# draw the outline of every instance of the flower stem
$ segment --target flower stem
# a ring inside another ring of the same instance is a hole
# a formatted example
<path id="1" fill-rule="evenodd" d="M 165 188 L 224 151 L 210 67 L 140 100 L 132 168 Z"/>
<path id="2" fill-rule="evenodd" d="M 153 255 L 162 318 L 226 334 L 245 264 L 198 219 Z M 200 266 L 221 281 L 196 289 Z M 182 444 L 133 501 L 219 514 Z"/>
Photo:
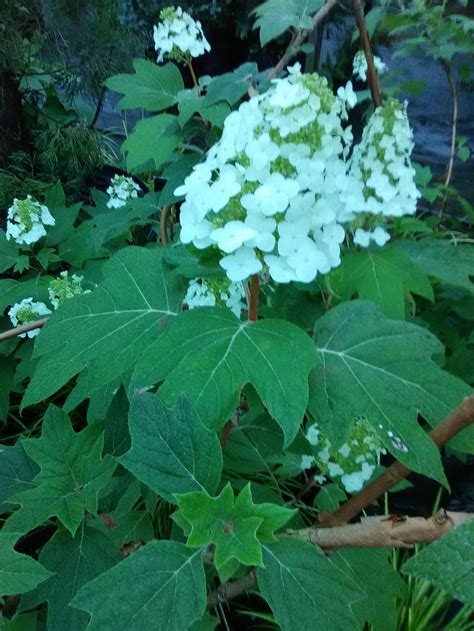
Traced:
<path id="1" fill-rule="evenodd" d="M 186 64 L 187 65 L 189 70 L 195 87 L 199 87 L 198 83 L 192 64 L 191 60 L 189 56 L 186 56 L 185 60 Z"/>
<path id="2" fill-rule="evenodd" d="M 256 321 L 258 318 L 258 310 L 259 288 L 259 278 L 258 274 L 254 274 L 251 278 L 250 285 L 250 293 L 249 316 L 249 321 Z"/>

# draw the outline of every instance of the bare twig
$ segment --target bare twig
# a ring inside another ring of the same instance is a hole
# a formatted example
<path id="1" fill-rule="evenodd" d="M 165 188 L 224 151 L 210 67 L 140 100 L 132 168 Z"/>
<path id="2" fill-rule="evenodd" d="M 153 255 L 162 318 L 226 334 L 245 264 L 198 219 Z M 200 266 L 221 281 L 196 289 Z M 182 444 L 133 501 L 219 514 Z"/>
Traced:
<path id="1" fill-rule="evenodd" d="M 49 318 L 47 317 L 42 319 L 24 324 L 17 327 L 4 332 L 0 333 L 0 341 L 6 340 L 35 329 L 43 327 L 45 325 Z"/>
<path id="2" fill-rule="evenodd" d="M 444 536 L 447 532 L 465 522 L 474 519 L 474 513 L 459 513 L 440 510 L 436 516 L 427 519 L 420 517 L 380 516 L 365 518 L 359 523 L 332 528 L 311 528 L 287 531 L 285 535 L 305 541 L 322 549 L 330 551 L 341 548 L 366 547 L 410 548 L 416 543 L 430 543 Z M 236 597 L 253 588 L 257 585 L 257 571 L 254 567 L 247 575 L 234 581 L 228 581 L 209 594 L 207 602 L 208 608 Z"/>
<path id="3" fill-rule="evenodd" d="M 474 513 L 448 512 L 441 510 L 436 516 L 426 519 L 422 517 L 376 516 L 363 518 L 360 523 L 343 525 L 330 528 L 311 528 L 287 531 L 287 535 L 306 541 L 326 550 L 351 547 L 381 547 L 410 548 L 416 543 L 430 543 L 442 537 L 448 531 L 466 521 L 474 519 Z"/>
<path id="4" fill-rule="evenodd" d="M 327 0 L 327 1 L 312 18 L 312 29 L 308 30 L 304 29 L 297 32 L 296 36 L 293 36 L 290 45 L 282 57 L 273 69 L 271 70 L 268 78 L 271 79 L 277 77 L 288 64 L 293 57 L 298 53 L 301 46 L 313 28 L 322 21 L 337 4 L 339 0 Z"/>
<path id="5" fill-rule="evenodd" d="M 452 127 L 451 138 L 450 155 L 444 179 L 444 185 L 449 186 L 452 176 L 453 169 L 456 150 L 457 125 L 458 113 L 458 94 L 456 85 L 451 72 L 451 66 L 443 60 L 439 61 L 445 73 L 451 90 L 453 101 L 453 108 Z"/>
<path id="6" fill-rule="evenodd" d="M 325 526 L 336 526 L 346 523 L 356 516 L 372 503 L 409 475 L 410 470 L 400 463 L 395 462 L 380 476 L 362 490 L 359 494 L 355 495 L 338 509 L 331 513 L 319 513 L 318 524 Z M 448 441 L 474 421 L 474 395 L 467 398 L 447 417 L 429 432 L 429 436 L 438 447 L 442 448 Z"/>
<path id="7" fill-rule="evenodd" d="M 367 78 L 373 101 L 375 107 L 379 107 L 382 104 L 379 85 L 372 52 L 367 28 L 362 7 L 361 6 L 360 0 L 353 0 L 353 9 L 357 25 L 360 35 L 361 42 L 367 63 Z"/>

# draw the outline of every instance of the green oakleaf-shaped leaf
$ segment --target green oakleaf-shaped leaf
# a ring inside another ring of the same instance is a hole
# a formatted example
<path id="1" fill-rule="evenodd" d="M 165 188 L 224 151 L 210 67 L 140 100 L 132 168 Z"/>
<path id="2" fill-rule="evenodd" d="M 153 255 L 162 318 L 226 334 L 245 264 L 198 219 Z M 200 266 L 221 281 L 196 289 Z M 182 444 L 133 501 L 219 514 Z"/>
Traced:
<path id="1" fill-rule="evenodd" d="M 360 624 L 360 628 L 364 628 L 364 624 L 368 623 L 374 631 L 397 631 L 398 611 L 396 605 L 397 598 L 403 598 L 405 591 L 405 584 L 398 573 L 393 568 L 389 557 L 389 551 L 381 549 L 342 549 L 330 557 L 333 563 L 354 580 L 358 585 L 361 591 L 366 593 L 366 597 L 353 604 L 352 609 Z"/>
<path id="2" fill-rule="evenodd" d="M 211 105 L 223 100 L 227 101 L 231 105 L 237 103 L 248 91 L 252 84 L 253 80 L 258 75 L 258 66 L 253 62 L 247 62 L 242 65 L 233 71 L 219 76 L 213 77 L 207 86 L 204 100 L 206 105 Z"/>
<path id="3" fill-rule="evenodd" d="M 128 170 L 132 171 L 136 170 L 140 167 L 144 168 L 149 162 L 153 162 L 154 168 L 158 169 L 162 164 L 168 160 L 181 140 L 181 134 L 179 128 L 177 117 L 170 114 L 160 114 L 149 118 L 146 118 L 138 122 L 134 130 L 123 143 L 121 147 L 122 151 L 127 154 L 126 162 Z"/>
<path id="4" fill-rule="evenodd" d="M 35 355 L 41 357 L 22 404 L 27 405 L 43 400 L 58 389 L 77 373 L 88 366 L 91 391 L 97 390 L 122 374 L 133 365 L 140 354 L 162 330 L 168 318 L 172 317 L 181 306 L 182 296 L 181 282 L 178 277 L 165 270 L 161 260 L 161 250 L 130 247 L 120 251 L 103 266 L 104 283 L 90 293 L 78 296 L 71 303 L 66 302 L 52 315 L 35 342 Z"/>
<path id="5" fill-rule="evenodd" d="M 95 424 L 87 427 L 80 432 L 74 432 L 68 415 L 57 407 L 50 406 L 43 420 L 41 438 L 23 440 L 22 444 L 28 455 L 41 467 L 41 471 L 33 480 L 34 488 L 22 492 L 12 497 L 10 501 L 21 504 L 21 508 L 11 516 L 5 527 L 10 531 L 26 531 L 42 523 L 52 516 L 57 516 L 73 536 L 87 511 L 93 514 L 97 512 L 98 492 L 109 482 L 116 465 L 110 455 L 102 459 L 103 435 L 101 425 Z"/>
<path id="6" fill-rule="evenodd" d="M 229 482 L 217 497 L 213 498 L 202 492 L 194 492 L 178 496 L 179 512 L 177 516 L 178 523 L 187 523 L 191 527 L 186 545 L 196 547 L 211 544 L 215 545 L 214 563 L 222 580 L 228 580 L 235 568 L 235 561 L 248 565 L 263 565 L 261 547 L 261 542 L 276 541 L 273 531 L 282 527 L 297 512 L 271 503 L 253 504 L 250 483 L 244 487 L 236 499 Z"/>
<path id="7" fill-rule="evenodd" d="M 316 359 L 313 342 L 301 329 L 287 322 L 276 320 L 263 320 L 255 322 L 241 322 L 228 310 L 221 308 L 202 308 L 181 313 L 156 341 L 152 343 L 140 359 L 132 379 L 131 387 L 146 387 L 165 379 L 165 384 L 159 389 L 159 396 L 167 404 L 174 402 L 181 393 L 185 394 L 205 425 L 216 428 L 221 426 L 230 416 L 238 404 L 241 389 L 249 382 L 253 385 L 269 412 L 283 429 L 286 445 L 293 441 L 303 417 L 307 402 L 307 376 Z"/>
<path id="8" fill-rule="evenodd" d="M 26 453 L 22 445 L 22 441 L 19 441 L 13 446 L 0 445 L 0 513 L 9 508 L 7 500 L 14 495 L 20 492 L 36 486 L 32 481 L 39 471 L 39 467 Z"/>
<path id="9" fill-rule="evenodd" d="M 120 74 L 109 78 L 105 83 L 108 88 L 125 95 L 119 102 L 119 108 L 124 109 L 142 108 L 149 111 L 159 111 L 174 105 L 177 101 L 177 95 L 184 87 L 181 73 L 175 64 L 171 63 L 159 66 L 150 61 L 142 59 L 134 59 L 133 64 L 136 74 Z"/>
<path id="10" fill-rule="evenodd" d="M 339 631 L 359 628 L 352 611 L 353 603 L 365 595 L 346 573 L 342 571 L 311 544 L 284 536 L 278 543 L 263 546 L 263 560 L 266 568 L 258 568 L 257 579 L 261 593 L 270 606 L 277 621 L 283 631 L 292 631 L 303 629 L 314 631 Z"/>
<path id="11" fill-rule="evenodd" d="M 435 277 L 444 283 L 467 290 L 470 294 L 474 294 L 474 283 L 472 279 L 474 275 L 474 246 L 470 244 L 457 244 L 453 242 L 431 238 L 426 238 L 415 241 L 397 241 L 395 247 L 408 255 L 412 262 L 418 266 L 429 276 Z"/>
<path id="12" fill-rule="evenodd" d="M 172 408 L 167 408 L 154 394 L 137 394 L 132 400 L 129 417 L 129 426 L 132 442 L 131 448 L 120 460 L 121 464 L 131 471 L 135 476 L 168 501 L 175 502 L 175 495 L 195 491 L 214 493 L 220 481 L 222 468 L 222 450 L 216 433 L 206 428 L 201 422 L 185 398 L 180 398 Z"/>
<path id="13" fill-rule="evenodd" d="M 19 250 L 14 240 L 7 240 L 6 235 L 4 230 L 0 229 L 0 273 L 4 272 L 9 269 L 13 267 L 17 262 L 19 254 Z"/>
<path id="14" fill-rule="evenodd" d="M 136 629 L 153 629 L 157 631 L 183 631 L 204 613 L 206 602 L 206 584 L 200 549 L 191 551 L 181 543 L 163 540 L 150 542 L 123 561 L 84 586 L 75 597 L 71 604 L 90 613 L 92 617 L 88 626 L 88 631 L 102 631 L 107 628 L 122 631 Z"/>
<path id="15" fill-rule="evenodd" d="M 439 540 L 430 544 L 419 553 L 406 561 L 402 568 L 402 572 L 428 581 L 451 596 L 460 600 L 473 609 L 474 606 L 474 519 L 458 526 L 450 531 Z"/>
<path id="16" fill-rule="evenodd" d="M 39 563 L 29 556 L 19 553 L 14 550 L 14 546 L 19 538 L 19 533 L 12 533 L 0 532 L 0 595 L 8 595 L 21 594 L 31 590 L 51 576 L 51 572 L 46 569 Z"/>
<path id="17" fill-rule="evenodd" d="M 386 316 L 401 319 L 405 319 L 405 292 L 412 292 L 433 301 L 433 292 L 430 282 L 422 270 L 411 262 L 407 255 L 392 248 L 384 248 L 376 251 L 348 253 L 343 259 L 341 266 L 335 270 L 331 285 L 336 294 L 344 300 L 349 300 L 356 292 L 360 299 L 370 300 L 379 305 L 382 311 Z"/>
<path id="18" fill-rule="evenodd" d="M 31 593 L 23 597 L 21 603 L 22 610 L 31 609 L 44 602 L 48 601 L 47 625 L 48 631 L 82 631 L 86 627 L 89 615 L 74 608 L 68 604 L 82 586 L 106 571 L 120 561 L 120 555 L 116 546 L 103 534 L 89 527 L 83 523 L 82 527 L 73 538 L 69 532 L 61 529 L 54 536 L 43 548 L 40 555 L 40 562 L 48 570 L 54 574 Z"/>
<path id="19" fill-rule="evenodd" d="M 309 408 L 332 441 L 336 443 L 344 440 L 347 431 L 359 416 L 366 417 L 392 454 L 409 468 L 427 475 L 447 484 L 437 448 L 417 422 L 418 411 L 433 426 L 450 413 L 472 390 L 465 383 L 440 369 L 431 359 L 432 355 L 444 352 L 442 344 L 426 330 L 403 321 L 387 319 L 372 302 L 353 301 L 338 306 L 317 321 L 313 332 L 320 361 L 311 374 Z M 467 429 L 451 444 L 465 452 L 474 450 L 474 431 Z"/>
<path id="20" fill-rule="evenodd" d="M 46 249 L 57 245 L 68 237 L 72 231 L 81 206 L 80 202 L 67 207 L 66 203 L 66 197 L 61 183 L 59 181 L 47 191 L 44 203 L 47 206 L 55 220 L 55 225 L 48 228 L 46 236 L 44 240 L 44 248 Z"/>
<path id="21" fill-rule="evenodd" d="M 260 39 L 262 46 L 286 32 L 289 28 L 294 27 L 297 29 L 312 29 L 312 24 L 311 17 L 323 4 L 325 0 L 267 0 L 263 4 L 259 5 L 255 11 L 257 18 L 255 22 L 254 28 L 260 28 Z"/>

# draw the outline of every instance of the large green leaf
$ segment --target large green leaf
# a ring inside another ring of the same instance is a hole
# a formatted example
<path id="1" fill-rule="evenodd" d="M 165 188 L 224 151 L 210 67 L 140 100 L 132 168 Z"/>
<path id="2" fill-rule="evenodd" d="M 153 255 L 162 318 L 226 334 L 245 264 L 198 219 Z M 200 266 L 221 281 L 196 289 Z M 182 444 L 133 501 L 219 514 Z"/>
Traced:
<path id="1" fill-rule="evenodd" d="M 119 107 L 123 109 L 142 108 L 149 111 L 157 111 L 165 109 L 177 103 L 177 94 L 184 86 L 180 71 L 175 64 L 171 63 L 159 66 L 150 61 L 142 59 L 134 59 L 133 64 L 136 74 L 120 74 L 109 78 L 105 83 L 108 88 L 125 95 L 119 102 Z"/>
<path id="2" fill-rule="evenodd" d="M 19 302 L 26 297 L 32 297 L 34 301 L 41 301 L 47 303 L 49 299 L 48 286 L 53 277 L 45 275 L 38 275 L 35 277 L 26 278 L 19 281 L 8 279 L 4 279 L 0 280 L 0 312 L 5 310 L 5 308 Z"/>
<path id="3" fill-rule="evenodd" d="M 439 540 L 427 546 L 418 554 L 408 559 L 401 568 L 403 572 L 428 581 L 451 596 L 460 600 L 470 607 L 474 609 L 474 519 L 451 530 Z"/>
<path id="4" fill-rule="evenodd" d="M 121 148 L 127 155 L 126 161 L 127 167 L 130 171 L 136 170 L 140 167 L 144 168 L 150 162 L 154 163 L 154 168 L 158 169 L 172 154 L 174 150 L 181 141 L 181 135 L 176 116 L 169 114 L 160 114 L 149 118 L 146 118 L 138 122 L 134 130 L 123 143 Z"/>
<path id="5" fill-rule="evenodd" d="M 55 225 L 48 228 L 47 234 L 44 240 L 44 247 L 49 247 L 57 245 L 68 237 L 72 230 L 81 206 L 80 202 L 67 207 L 66 203 L 66 197 L 61 183 L 59 181 L 46 192 L 45 203 L 50 211 L 55 220 Z"/>
<path id="6" fill-rule="evenodd" d="M 332 288 L 343 300 L 349 300 L 356 292 L 360 299 L 370 300 L 379 305 L 382 311 L 386 316 L 401 319 L 405 319 L 405 293 L 413 292 L 433 301 L 433 290 L 427 277 L 419 267 L 411 262 L 406 253 L 388 247 L 375 251 L 350 253 L 344 257 L 341 265 L 334 271 L 331 283 Z"/>
<path id="7" fill-rule="evenodd" d="M 282 631 L 294 631 L 298 629 L 307 629 L 313 631 L 345 631 L 359 628 L 352 610 L 353 603 L 364 596 L 355 582 L 313 546 L 305 542 L 286 537 L 276 543 L 263 546 L 263 560 L 266 568 L 259 568 L 257 576 L 260 591 L 269 604 Z"/>
<path id="8" fill-rule="evenodd" d="M 137 394 L 132 400 L 129 417 L 129 427 L 132 443 L 131 449 L 120 460 L 121 464 L 127 468 L 139 479 L 168 501 L 175 502 L 175 494 L 199 491 L 214 493 L 220 481 L 222 468 L 222 450 L 216 433 L 206 428 L 201 422 L 185 398 L 180 398 L 172 408 L 168 408 L 153 394 Z"/>
<path id="9" fill-rule="evenodd" d="M 193 492 L 178 496 L 179 512 L 174 515 L 177 522 L 189 526 L 188 546 L 195 547 L 211 544 L 215 545 L 214 562 L 222 581 L 227 580 L 233 573 L 237 562 L 250 566 L 255 565 L 263 566 L 261 542 L 276 541 L 273 531 L 279 529 L 292 518 L 296 511 L 270 503 L 253 504 L 250 484 L 246 485 L 235 499 L 229 482 L 216 498 L 201 492 Z"/>
<path id="10" fill-rule="evenodd" d="M 471 390 L 465 383 L 440 369 L 431 359 L 432 355 L 444 352 L 441 343 L 426 330 L 405 322 L 386 318 L 373 303 L 354 301 L 338 306 L 316 322 L 314 335 L 320 361 L 310 376 L 310 409 L 334 443 L 344 439 L 347 430 L 358 416 L 365 416 L 378 433 L 385 446 L 406 466 L 446 483 L 438 449 L 417 422 L 417 412 L 421 413 L 433 427 L 454 409 Z M 474 451 L 474 430 L 465 430 L 452 444 L 464 451 Z"/>
<path id="11" fill-rule="evenodd" d="M 312 30 L 312 25 L 311 16 L 324 4 L 324 0 L 267 0 L 258 6 L 255 12 L 257 16 L 255 23 L 254 28 L 260 28 L 260 39 L 262 46 L 284 33 L 293 26 L 296 29 L 305 29 Z"/>
<path id="12" fill-rule="evenodd" d="M 0 273 L 4 272 L 9 269 L 13 267 L 17 262 L 19 254 L 19 250 L 17 245 L 12 239 L 8 240 L 6 239 L 6 235 L 4 230 L 0 229 Z"/>
<path id="13" fill-rule="evenodd" d="M 472 279 L 474 275 L 474 246 L 470 244 L 457 244 L 453 242 L 431 238 L 426 238 L 415 241 L 399 241 L 394 245 L 409 256 L 413 263 L 417 264 L 427 275 L 432 276 L 449 285 L 462 288 L 473 294 L 474 290 L 474 283 Z"/>
<path id="14" fill-rule="evenodd" d="M 42 356 L 24 399 L 23 406 L 43 400 L 57 390 L 76 374 L 85 368 L 89 368 L 91 389 L 97 390 L 126 371 L 155 337 L 159 335 L 169 318 L 175 315 L 181 304 L 182 296 L 181 281 L 168 271 L 165 279 L 165 270 L 161 260 L 161 250 L 130 247 L 120 251 L 103 266 L 104 281 L 91 293 L 78 296 L 71 303 L 65 302 L 52 316 L 39 335 L 35 344 L 35 356 Z"/>
<path id="15" fill-rule="evenodd" d="M 109 481 L 115 468 L 116 464 L 109 455 L 102 459 L 103 435 L 101 425 L 95 424 L 87 427 L 80 432 L 74 432 L 68 415 L 58 408 L 50 406 L 43 420 L 41 438 L 23 440 L 22 444 L 28 455 L 42 468 L 34 480 L 35 487 L 18 493 L 12 497 L 10 501 L 21 504 L 21 508 L 12 515 L 5 526 L 10 531 L 26 531 L 42 523 L 52 516 L 57 516 L 73 536 L 84 517 L 86 511 L 93 514 L 97 511 L 98 493 Z"/>
<path id="16" fill-rule="evenodd" d="M 39 563 L 30 557 L 15 551 L 14 546 L 19 538 L 19 534 L 13 533 L 0 532 L 0 595 L 12 595 L 25 593 L 33 589 L 40 583 L 44 581 L 51 576 L 51 572 L 46 569 Z"/>
<path id="17" fill-rule="evenodd" d="M 86 613 L 71 607 L 69 603 L 81 587 L 112 567 L 120 561 L 120 555 L 117 549 L 105 535 L 83 524 L 81 529 L 77 532 L 74 538 L 67 531 L 60 529 L 42 550 L 39 559 L 44 568 L 55 574 L 31 593 L 23 597 L 21 603 L 21 609 L 26 610 L 48 601 L 47 625 L 48 631 L 82 631 L 87 625 L 88 617 Z"/>
<path id="18" fill-rule="evenodd" d="M 403 597 L 405 590 L 405 583 L 393 568 L 389 558 L 390 551 L 381 549 L 342 549 L 331 556 L 331 560 L 343 571 L 353 578 L 361 590 L 366 593 L 366 597 L 353 604 L 352 609 L 360 624 L 360 628 L 364 628 L 364 624 L 368 623 L 374 631 L 397 631 L 398 611 L 396 605 L 396 600 Z"/>
<path id="19" fill-rule="evenodd" d="M 258 73 L 258 66 L 253 62 L 246 62 L 232 72 L 227 73 L 212 78 L 206 89 L 205 102 L 206 105 L 211 105 L 225 99 L 231 106 L 239 101 L 248 91 Z"/>
<path id="20" fill-rule="evenodd" d="M 181 543 L 163 540 L 150 542 L 126 559 L 89 583 L 83 586 L 72 602 L 73 606 L 89 612 L 92 616 L 87 631 L 102 631 L 107 628 L 116 631 L 129 631 L 136 629 L 153 629 L 157 631 L 183 631 L 204 613 L 206 602 L 206 586 L 204 570 L 201 558 L 202 550 L 190 550 Z"/>
<path id="21" fill-rule="evenodd" d="M 307 378 L 309 371 L 316 361 L 314 346 L 311 340 L 301 329 L 287 322 L 276 320 L 263 320 L 252 323 L 239 321 L 230 311 L 223 308 L 202 308 L 182 313 L 147 350 L 140 359 L 132 379 L 131 387 L 145 387 L 166 379 L 159 391 L 160 396 L 167 405 L 174 402 L 181 393 L 185 394 L 206 426 L 218 428 L 230 417 L 238 403 L 241 389 L 247 382 L 253 385 L 270 413 L 282 428 L 285 436 L 285 444 L 289 444 L 296 434 L 303 417 L 307 402 L 308 392 Z"/>
<path id="22" fill-rule="evenodd" d="M 26 453 L 20 440 L 13 446 L 0 445 L 0 512 L 6 511 L 8 503 L 4 502 L 14 495 L 20 492 L 36 486 L 32 481 L 39 471 L 38 466 Z"/>

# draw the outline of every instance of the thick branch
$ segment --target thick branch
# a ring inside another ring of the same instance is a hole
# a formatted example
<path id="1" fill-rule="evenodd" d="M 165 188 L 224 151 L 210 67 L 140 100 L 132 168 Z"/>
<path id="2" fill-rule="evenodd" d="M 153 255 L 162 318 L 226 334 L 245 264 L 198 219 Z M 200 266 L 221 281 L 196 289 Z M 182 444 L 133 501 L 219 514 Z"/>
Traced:
<path id="1" fill-rule="evenodd" d="M 360 0 L 353 0 L 353 8 L 356 21 L 359 31 L 362 45 L 367 63 L 367 78 L 373 101 L 375 107 L 379 107 L 382 104 L 379 85 L 372 52 L 367 28 L 362 7 L 361 6 Z"/>
<path id="2" fill-rule="evenodd" d="M 312 29 L 306 31 L 306 29 L 299 31 L 282 57 L 275 67 L 271 71 L 268 78 L 272 79 L 278 76 L 291 60 L 299 51 L 300 48 L 313 28 L 322 21 L 337 4 L 338 0 L 328 0 L 313 17 L 312 20 Z"/>
<path id="3" fill-rule="evenodd" d="M 383 547 L 410 548 L 416 543 L 430 543 L 444 536 L 448 531 L 466 521 L 474 519 L 474 513 L 465 513 L 447 512 L 441 509 L 436 516 L 427 519 L 420 517 L 378 516 L 363 518 L 360 523 L 338 526 L 331 528 L 320 528 L 316 527 L 286 532 L 288 535 L 308 542 L 326 550 L 350 547 Z"/>
<path id="4" fill-rule="evenodd" d="M 381 496 L 392 488 L 409 475 L 410 470 L 400 463 L 395 461 L 382 475 L 367 486 L 358 494 L 353 497 L 334 512 L 319 514 L 318 524 L 326 526 L 337 526 L 348 522 Z M 458 408 L 429 432 L 429 436 L 438 447 L 442 448 L 449 440 L 474 421 L 474 395 L 464 399 Z"/>
<path id="5" fill-rule="evenodd" d="M 436 516 L 427 519 L 419 517 L 380 516 L 365 518 L 359 523 L 331 528 L 311 528 L 287 531 L 286 535 L 305 541 L 320 548 L 328 551 L 340 548 L 384 547 L 389 548 L 410 548 L 416 543 L 430 543 L 442 537 L 453 528 L 469 520 L 474 520 L 474 513 L 459 513 L 440 510 Z M 209 594 L 207 602 L 208 608 L 238 596 L 257 585 L 257 572 L 254 567 L 247 575 L 234 581 L 228 581 Z"/>
<path id="6" fill-rule="evenodd" d="M 48 317 L 35 321 L 30 322 L 19 326 L 13 329 L 0 333 L 0 341 L 6 340 L 37 328 L 40 328 L 45 325 L 49 318 Z"/>

